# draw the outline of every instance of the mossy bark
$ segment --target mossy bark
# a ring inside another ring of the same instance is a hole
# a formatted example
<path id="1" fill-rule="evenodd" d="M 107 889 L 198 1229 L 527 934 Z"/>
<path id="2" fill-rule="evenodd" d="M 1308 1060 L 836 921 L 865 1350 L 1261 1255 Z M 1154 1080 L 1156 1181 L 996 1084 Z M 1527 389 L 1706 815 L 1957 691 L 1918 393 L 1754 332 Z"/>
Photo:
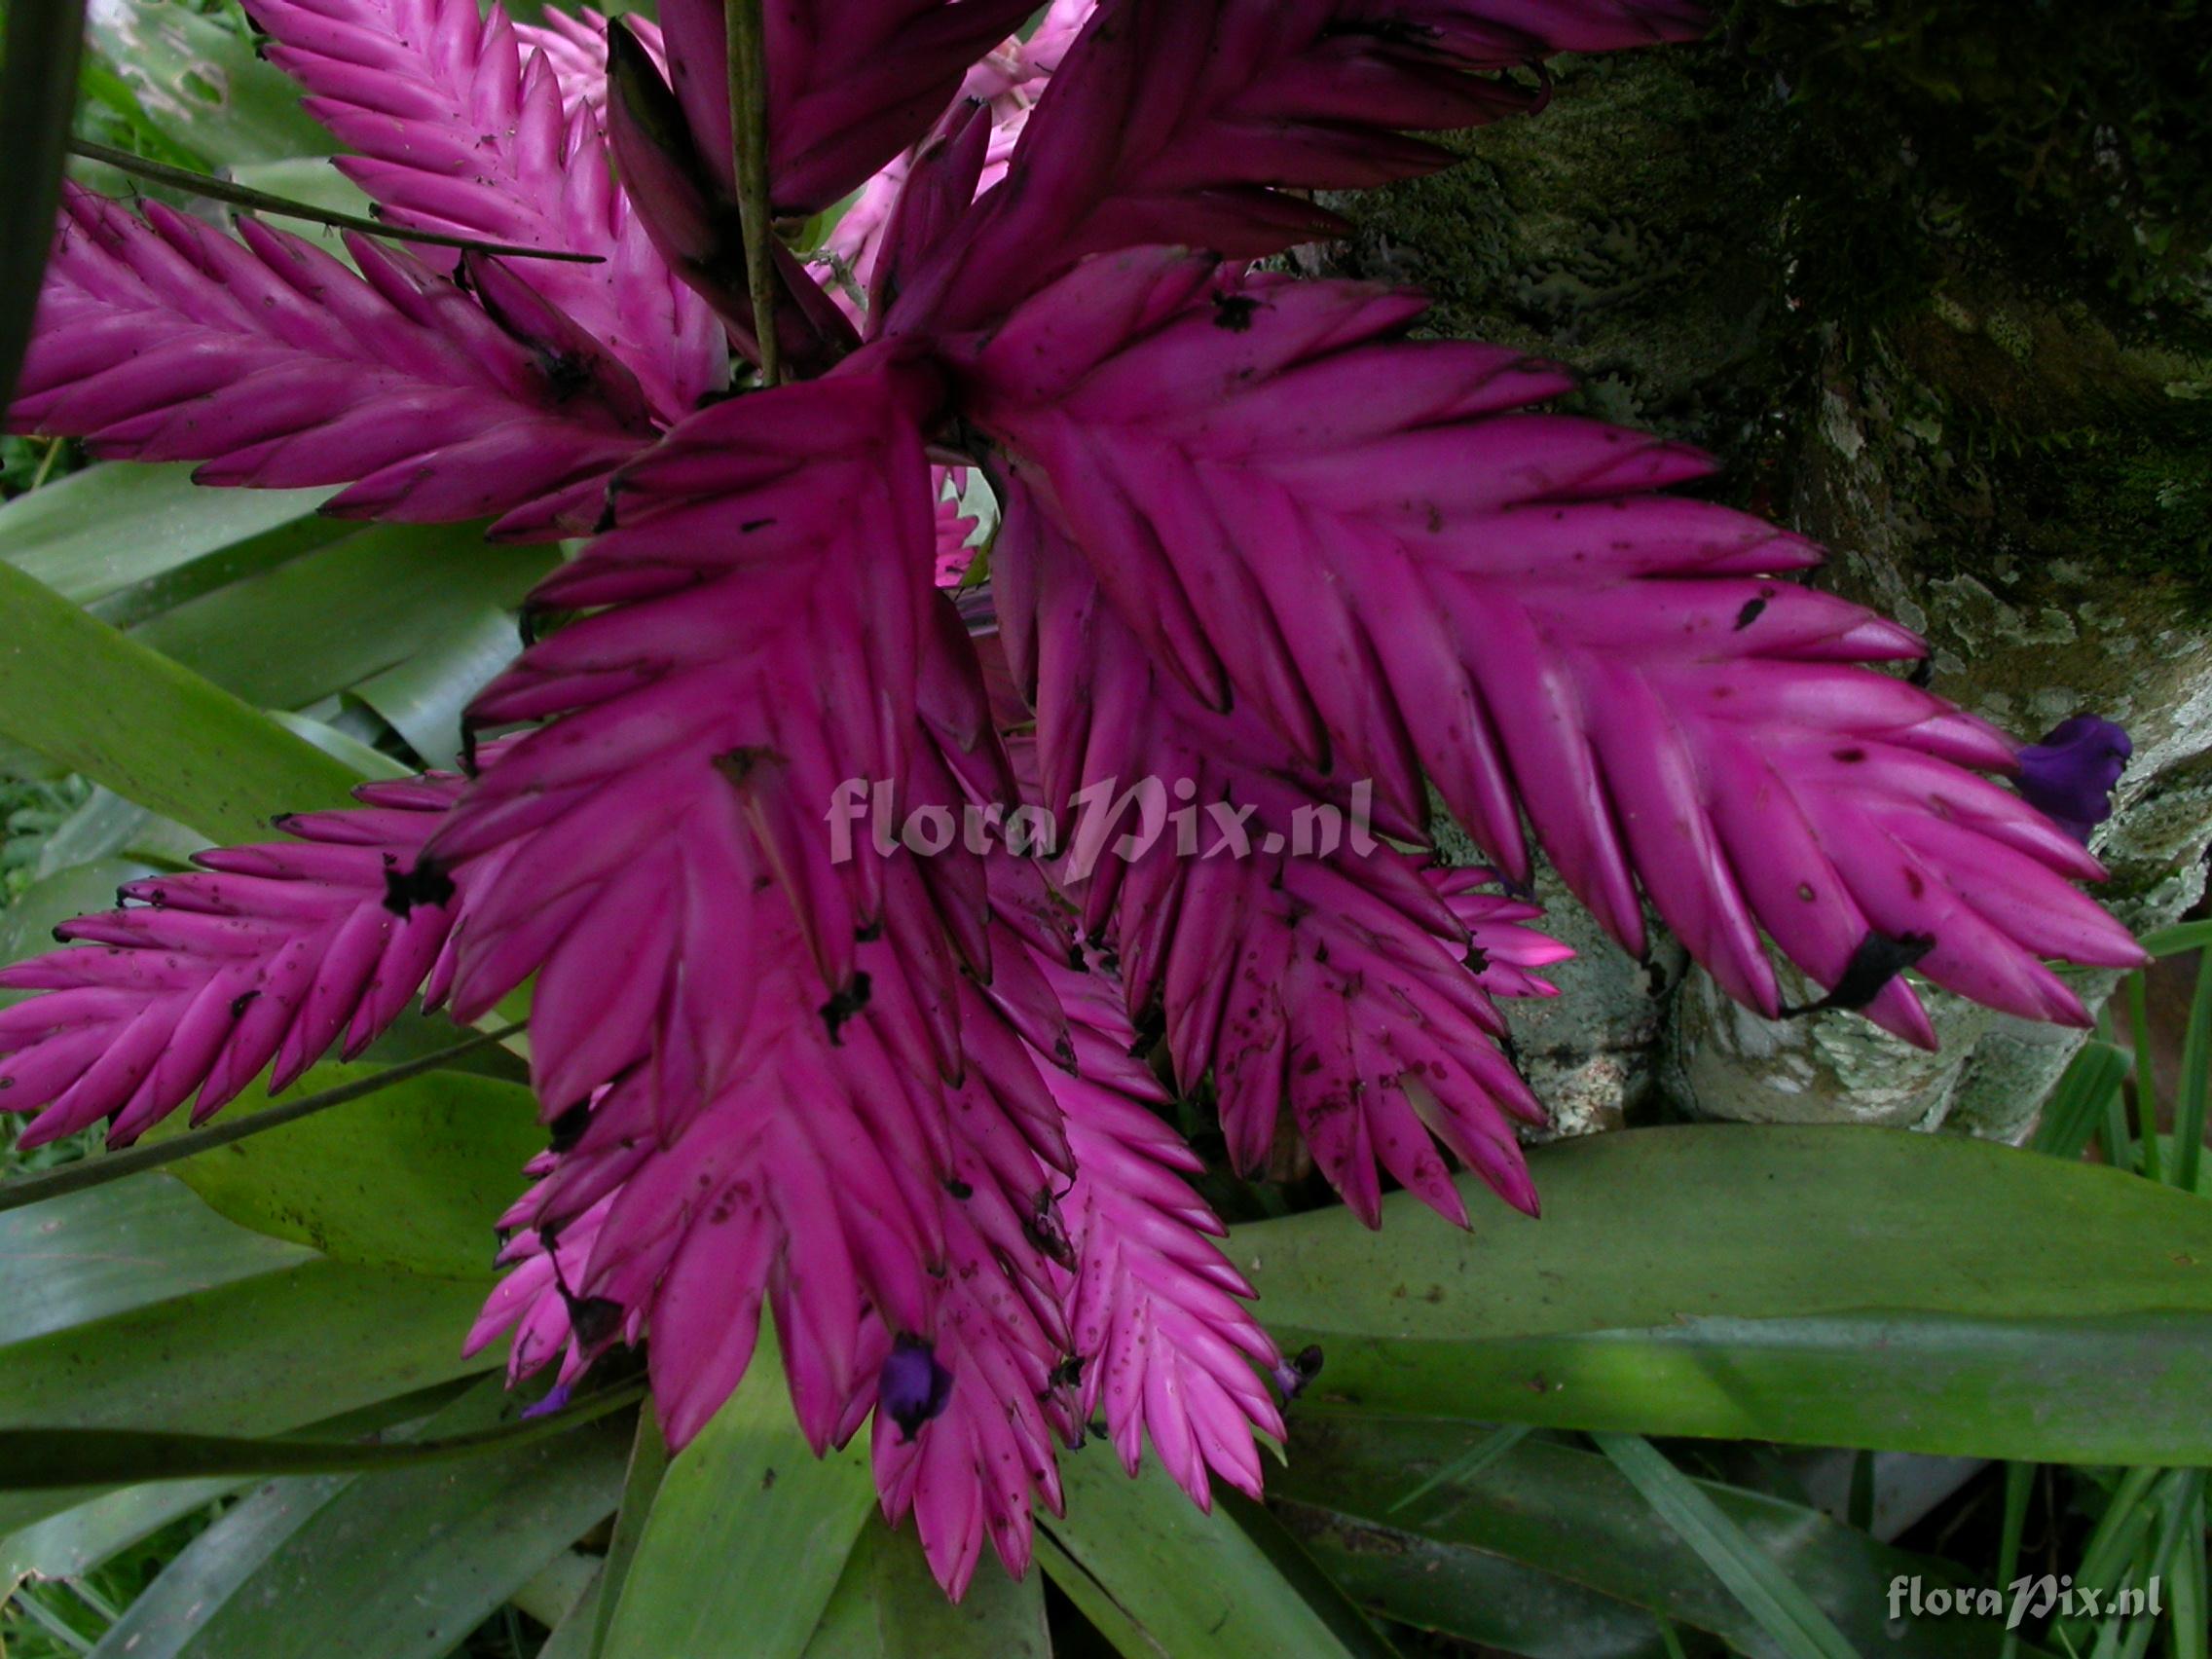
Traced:
<path id="1" fill-rule="evenodd" d="M 1816 582 L 1899 617 L 1931 641 L 1935 688 L 2028 739 L 2083 709 L 2121 720 L 2138 746 L 2114 819 L 2097 843 L 2115 872 L 2105 897 L 2135 926 L 2170 919 L 2199 897 L 2212 820 L 2212 298 L 2196 172 L 2160 147 L 2206 136 L 2204 94 L 2187 108 L 2151 107 L 2117 133 L 2101 111 L 2162 94 L 2167 6 L 2138 5 L 2140 37 L 2099 25 L 2090 49 L 2113 56 L 2038 80 L 2016 7 L 1966 3 L 1932 9 L 1894 0 L 1747 0 L 1726 29 L 1700 47 L 1563 64 L 1546 113 L 1468 136 L 1460 167 L 1346 205 L 1357 228 L 1330 259 L 1339 270 L 1417 283 L 1436 295 L 1435 330 L 1500 341 L 1566 361 L 1584 377 L 1574 407 L 1704 444 L 1724 462 L 1714 492 L 1810 534 L 1834 551 Z M 1614 1123 L 1661 1091 L 1690 1113 L 1763 1120 L 1843 1119 L 2019 1132 L 2073 1043 L 1937 996 L 1945 1051 L 1922 1056 L 1847 1015 L 1773 1024 L 1735 1008 L 1668 949 L 1640 964 L 1604 941 L 1569 904 L 1562 926 L 1587 955 L 1565 972 L 1573 997 L 1521 1018 L 1526 1057 L 1568 1131 Z"/>

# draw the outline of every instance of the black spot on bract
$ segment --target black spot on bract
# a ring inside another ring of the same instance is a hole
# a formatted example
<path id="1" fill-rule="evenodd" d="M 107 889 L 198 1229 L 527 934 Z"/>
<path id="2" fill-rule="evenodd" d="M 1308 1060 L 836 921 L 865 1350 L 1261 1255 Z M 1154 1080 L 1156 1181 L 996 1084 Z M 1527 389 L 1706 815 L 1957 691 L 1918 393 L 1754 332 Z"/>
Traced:
<path id="1" fill-rule="evenodd" d="M 385 907 L 396 916 L 407 917 L 416 906 L 440 907 L 451 902 L 457 892 L 451 875 L 435 861 L 425 856 L 419 858 L 413 866 L 403 869 L 394 866 L 386 870 Z"/>
<path id="2" fill-rule="evenodd" d="M 774 749 L 762 746 L 744 746 L 715 756 L 712 763 L 734 786 L 744 789 L 755 771 L 764 764 L 781 761 L 784 757 Z"/>
<path id="3" fill-rule="evenodd" d="M 1744 604 L 1737 614 L 1734 625 L 1735 631 L 1742 631 L 1750 627 L 1767 608 L 1769 601 L 1764 598 L 1753 598 Z"/>
<path id="4" fill-rule="evenodd" d="M 1033 1207 L 1023 1220 L 1024 1235 L 1034 1248 L 1060 1267 L 1072 1271 L 1077 1267 L 1076 1252 L 1061 1226 L 1052 1196 L 1049 1190 L 1040 1195 Z"/>
<path id="5" fill-rule="evenodd" d="M 1245 295 L 1219 293 L 1214 295 L 1214 325 L 1231 332 L 1241 333 L 1249 331 L 1261 303 L 1256 299 Z"/>
<path id="6" fill-rule="evenodd" d="M 565 1153 L 572 1149 L 580 1140 L 590 1122 L 590 1106 L 588 1100 L 580 1100 L 559 1114 L 548 1126 L 550 1150 L 556 1153 Z"/>
<path id="7" fill-rule="evenodd" d="M 1858 1011 L 1869 1005 L 1898 974 L 1916 964 L 1936 946 L 1934 935 L 1908 933 L 1895 938 L 1870 929 L 1854 951 L 1842 976 L 1826 996 L 1812 1004 L 1782 1009 L 1784 1017 L 1794 1017 L 1828 1009 Z"/>
<path id="8" fill-rule="evenodd" d="M 866 972 L 856 972 L 850 983 L 833 994 L 819 1011 L 824 1018 L 832 1044 L 837 1044 L 843 1024 L 867 1007 L 872 983 Z"/>
<path id="9" fill-rule="evenodd" d="M 623 1311 L 621 1304 L 606 1298 L 589 1297 L 569 1299 L 568 1309 L 577 1344 L 587 1350 L 610 1341 L 620 1327 Z"/>
<path id="10" fill-rule="evenodd" d="M 597 383 L 593 364 L 577 354 L 563 350 L 540 352 L 539 364 L 552 397 L 557 404 L 568 402 L 592 390 Z"/>

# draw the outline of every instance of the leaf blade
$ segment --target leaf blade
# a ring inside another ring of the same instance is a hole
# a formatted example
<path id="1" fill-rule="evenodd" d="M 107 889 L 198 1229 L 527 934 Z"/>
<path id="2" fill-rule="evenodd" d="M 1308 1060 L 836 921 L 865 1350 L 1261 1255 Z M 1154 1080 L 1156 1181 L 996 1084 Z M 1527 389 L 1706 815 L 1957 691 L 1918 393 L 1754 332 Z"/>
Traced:
<path id="1" fill-rule="evenodd" d="M 796 1429 L 771 1336 L 765 1328 L 743 1383 L 692 1444 L 669 1463 L 612 1615 L 603 1659 L 793 1659 L 803 1653 L 875 1499 L 865 1450 L 860 1443 L 818 1460 Z M 702 1583 L 695 1565 L 703 1558 L 718 1564 L 713 1579 Z"/>
<path id="2" fill-rule="evenodd" d="M 2113 1170 L 1950 1137 L 1859 1128 L 1708 1125 L 1633 1131 L 1540 1148 L 1530 1159 L 1547 1206 L 1541 1225 L 1481 1207 L 1463 1235 L 1408 1212 L 1371 1235 L 1342 1213 L 1324 1212 L 1235 1228 L 1228 1253 L 1259 1287 L 1275 1336 L 1289 1347 L 1319 1342 L 1328 1366 L 1300 1411 L 1382 1410 L 1474 1419 L 2058 1461 L 2190 1464 L 2212 1461 L 2212 1439 L 2187 1381 L 2212 1358 L 2212 1215 L 2196 1199 Z"/>
<path id="3" fill-rule="evenodd" d="M 1607 1433 L 1595 1436 L 1604 1454 L 1774 1639 L 1798 1659 L 1858 1659 L 1854 1649 L 1817 1605 L 1717 1506 L 1646 1441 L 1638 1436 Z"/>
<path id="4" fill-rule="evenodd" d="M 105 784 L 123 795 L 225 842 L 250 841 L 277 812 L 338 803 L 358 775 L 287 732 L 242 701 L 99 622 L 11 565 L 0 563 L 0 614 L 8 622 L 0 649 L 0 730 L 69 768 Z M 96 702 L 74 689 L 90 681 L 105 692 Z M 117 708 L 131 711 L 128 721 L 114 719 Z"/>

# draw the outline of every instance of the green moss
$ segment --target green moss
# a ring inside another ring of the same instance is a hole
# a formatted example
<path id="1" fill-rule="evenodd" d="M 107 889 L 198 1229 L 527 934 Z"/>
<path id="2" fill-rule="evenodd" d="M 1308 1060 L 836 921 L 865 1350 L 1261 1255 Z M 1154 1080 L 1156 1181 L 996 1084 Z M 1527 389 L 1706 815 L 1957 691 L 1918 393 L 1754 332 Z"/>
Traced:
<path id="1" fill-rule="evenodd" d="M 2004 0 L 1738 0 L 1727 28 L 1698 47 L 1561 63 L 1554 102 L 1538 120 L 1506 122 L 1459 139 L 1462 167 L 1353 203 L 1352 267 L 1436 293 L 1436 330 L 1496 340 L 1567 361 L 1584 379 L 1567 407 L 1698 441 L 1722 459 L 1715 494 L 1828 535 L 1865 529 L 1862 510 L 1828 523 L 1817 498 L 1838 486 L 1818 451 L 1841 437 L 1872 493 L 1921 576 L 1935 580 L 2055 558 L 2153 581 L 2164 604 L 2212 614 L 2203 475 L 2212 447 L 2212 287 L 2205 275 L 2208 107 L 2177 24 L 2191 5 L 2152 0 L 2101 10 Z"/>
<path id="2" fill-rule="evenodd" d="M 1982 242 L 1998 262 L 2061 291 L 2100 293 L 2123 322 L 2148 307 L 2174 306 L 2204 319 L 2212 290 L 2205 262 L 2212 234 L 2212 30 L 2199 0 L 2107 0 L 2088 6 L 2058 0 L 1737 0 L 1729 15 L 1728 48 L 1770 76 L 1801 114 L 1807 157 L 1826 159 L 1827 186 L 1808 167 L 1811 202 L 1885 250 Z"/>
<path id="3" fill-rule="evenodd" d="M 1567 408 L 1686 437 L 1723 455 L 1732 492 L 1753 495 L 1783 447 L 1776 387 L 1803 384 L 1815 358 L 1787 292 L 1779 180 L 1767 175 L 1761 158 L 1776 152 L 1772 135 L 1745 137 L 1776 112 L 1746 112 L 1735 66 L 1707 49 L 1561 62 L 1552 103 L 1538 119 L 1503 123 L 1455 140 L 1465 165 L 1387 192 L 1336 203 L 1355 220 L 1351 262 L 1362 274 L 1411 282 L 1437 296 L 1431 324 L 1439 333 L 1491 339 L 1567 361 L 1584 382 Z"/>

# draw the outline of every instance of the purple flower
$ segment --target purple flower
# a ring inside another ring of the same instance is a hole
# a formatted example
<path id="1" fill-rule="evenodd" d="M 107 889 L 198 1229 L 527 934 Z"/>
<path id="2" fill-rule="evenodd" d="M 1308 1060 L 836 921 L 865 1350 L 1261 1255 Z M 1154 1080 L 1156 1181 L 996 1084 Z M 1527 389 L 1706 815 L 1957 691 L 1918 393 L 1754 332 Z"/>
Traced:
<path id="1" fill-rule="evenodd" d="M 566 1409 L 571 1402 L 571 1388 L 569 1383 L 563 1382 L 555 1385 L 538 1401 L 525 1408 L 521 1415 L 525 1419 L 534 1419 L 552 1416 Z"/>
<path id="2" fill-rule="evenodd" d="M 2113 810 L 2111 795 L 2132 754 L 2132 741 L 2120 725 L 2095 715 L 2083 714 L 2065 719 L 2039 742 L 2019 751 L 2018 790 L 2022 796 L 2085 845 L 2093 826 L 2108 820 Z"/>
<path id="3" fill-rule="evenodd" d="M 954 1379 L 928 1343 L 903 1335 L 896 1339 L 892 1349 L 879 1370 L 877 1384 L 878 1406 L 898 1427 L 903 1445 L 911 1441 L 924 1424 L 941 1416 L 951 1398 Z"/>
<path id="4" fill-rule="evenodd" d="M 1323 1352 L 1318 1345 L 1310 1345 L 1295 1355 L 1285 1359 L 1271 1369 L 1271 1378 L 1285 1405 L 1295 1401 L 1319 1375 L 1323 1365 Z"/>

